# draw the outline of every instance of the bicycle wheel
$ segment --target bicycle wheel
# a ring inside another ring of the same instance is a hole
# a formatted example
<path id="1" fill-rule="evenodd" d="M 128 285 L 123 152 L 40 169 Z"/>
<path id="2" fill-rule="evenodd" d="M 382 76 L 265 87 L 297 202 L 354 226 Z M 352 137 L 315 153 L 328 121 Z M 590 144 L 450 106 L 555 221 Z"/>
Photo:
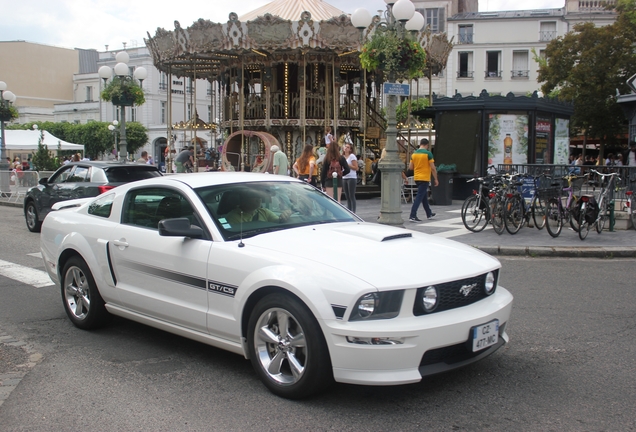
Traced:
<path id="1" fill-rule="evenodd" d="M 488 206 L 483 197 L 474 195 L 465 200 L 462 206 L 461 213 L 462 222 L 467 229 L 473 232 L 480 232 L 486 227 L 488 220 Z"/>
<path id="2" fill-rule="evenodd" d="M 630 206 L 631 216 L 632 226 L 635 230 L 636 228 L 636 212 L 634 207 L 636 204 L 636 197 L 633 196 L 633 194 L 630 198 Z"/>
<path id="3" fill-rule="evenodd" d="M 493 228 L 497 234 L 502 234 L 505 229 L 503 216 L 504 206 L 504 201 L 502 197 L 495 197 L 494 200 L 495 200 L 492 207 L 492 216 L 491 220 L 492 222 Z"/>
<path id="4" fill-rule="evenodd" d="M 579 221 L 579 228 L 578 233 L 581 240 L 584 240 L 587 236 L 589 232 L 590 226 L 590 224 L 586 221 L 585 216 L 586 210 L 586 204 L 584 203 L 583 202 L 580 208 Z"/>
<path id="5" fill-rule="evenodd" d="M 509 233 L 513 235 L 519 232 L 522 227 L 525 220 L 524 209 L 525 203 L 522 197 L 518 195 L 515 195 L 506 200 L 504 207 L 504 222 L 505 228 Z"/>
<path id="6" fill-rule="evenodd" d="M 563 221 L 559 205 L 559 202 L 557 198 L 553 198 L 548 201 L 546 208 L 546 215 L 545 219 L 546 223 L 546 228 L 548 232 L 551 236 L 555 238 L 559 236 L 562 229 Z"/>
<path id="7" fill-rule="evenodd" d="M 601 234 L 605 226 L 607 218 L 607 210 L 604 199 L 602 201 L 599 206 L 599 214 L 596 221 L 595 225 L 597 233 Z"/>
<path id="8" fill-rule="evenodd" d="M 533 199 L 531 206 L 532 217 L 535 226 L 538 230 L 542 230 L 544 227 L 546 222 L 545 219 L 545 203 L 543 199 L 537 195 Z"/>
<path id="9" fill-rule="evenodd" d="M 568 213 L 568 217 L 569 223 L 573 230 L 577 232 L 579 231 L 579 221 L 580 209 L 581 203 L 573 196 L 570 203 L 568 210 L 567 208 Z"/>

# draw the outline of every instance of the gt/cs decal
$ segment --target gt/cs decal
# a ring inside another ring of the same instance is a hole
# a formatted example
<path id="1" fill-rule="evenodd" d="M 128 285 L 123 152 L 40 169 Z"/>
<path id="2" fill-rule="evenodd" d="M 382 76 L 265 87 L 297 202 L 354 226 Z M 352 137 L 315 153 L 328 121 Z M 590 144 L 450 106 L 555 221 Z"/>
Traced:
<path id="1" fill-rule="evenodd" d="M 234 297 L 238 288 L 236 287 L 224 285 L 216 282 L 208 281 L 208 290 L 212 292 L 232 297 Z"/>

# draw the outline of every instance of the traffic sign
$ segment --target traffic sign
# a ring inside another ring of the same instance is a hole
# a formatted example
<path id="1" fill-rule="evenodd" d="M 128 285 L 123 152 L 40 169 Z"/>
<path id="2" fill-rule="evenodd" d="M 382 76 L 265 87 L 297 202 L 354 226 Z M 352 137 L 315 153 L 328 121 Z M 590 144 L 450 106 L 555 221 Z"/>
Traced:
<path id="1" fill-rule="evenodd" d="M 385 95 L 389 95 L 410 96 L 410 84 L 388 83 L 383 83 L 383 92 Z"/>

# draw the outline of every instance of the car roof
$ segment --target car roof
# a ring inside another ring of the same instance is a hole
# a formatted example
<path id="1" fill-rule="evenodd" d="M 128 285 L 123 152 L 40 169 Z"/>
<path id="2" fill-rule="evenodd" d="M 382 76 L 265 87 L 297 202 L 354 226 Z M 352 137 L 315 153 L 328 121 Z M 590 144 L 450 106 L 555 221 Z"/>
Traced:
<path id="1" fill-rule="evenodd" d="M 128 163 L 123 163 L 115 161 L 91 161 L 88 160 L 84 161 L 73 161 L 66 164 L 59 168 L 77 165 L 92 166 L 101 168 L 124 167 L 138 166 L 145 167 L 149 169 L 154 169 L 158 170 L 157 166 L 147 164 L 135 163 L 134 162 Z"/>
<path id="2" fill-rule="evenodd" d="M 158 181 L 162 183 L 176 181 L 183 183 L 194 189 L 207 186 L 228 184 L 254 182 L 274 181 L 278 182 L 299 181 L 293 177 L 269 174 L 265 174 L 245 172 L 202 172 L 198 173 L 190 173 L 169 175 L 147 180 L 141 180 L 135 183 L 137 185 L 141 182 L 154 182 Z"/>

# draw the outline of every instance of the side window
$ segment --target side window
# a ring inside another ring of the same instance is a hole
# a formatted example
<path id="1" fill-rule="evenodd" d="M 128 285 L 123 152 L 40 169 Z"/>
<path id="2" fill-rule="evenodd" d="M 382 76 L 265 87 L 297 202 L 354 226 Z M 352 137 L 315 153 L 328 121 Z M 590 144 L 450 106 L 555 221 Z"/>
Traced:
<path id="1" fill-rule="evenodd" d="M 62 183 L 66 181 L 70 175 L 71 171 L 73 168 L 73 166 L 68 166 L 59 171 L 51 177 L 49 183 L 53 183 L 57 184 Z"/>
<path id="2" fill-rule="evenodd" d="M 159 221 L 164 219 L 186 217 L 194 224 L 199 225 L 191 205 L 180 193 L 172 189 L 162 188 L 144 188 L 140 189 L 131 190 L 125 198 L 122 220 L 122 224 L 134 225 L 147 228 L 157 229 Z"/>
<path id="3" fill-rule="evenodd" d="M 110 217 L 113 202 L 114 198 L 114 194 L 109 194 L 95 201 L 89 206 L 88 213 L 92 215 L 101 217 L 106 218 Z"/>
<path id="4" fill-rule="evenodd" d="M 90 178 L 88 175 L 90 169 L 89 167 L 81 166 L 77 165 L 79 166 L 76 166 L 71 175 L 66 181 L 67 182 L 86 182 Z"/>

